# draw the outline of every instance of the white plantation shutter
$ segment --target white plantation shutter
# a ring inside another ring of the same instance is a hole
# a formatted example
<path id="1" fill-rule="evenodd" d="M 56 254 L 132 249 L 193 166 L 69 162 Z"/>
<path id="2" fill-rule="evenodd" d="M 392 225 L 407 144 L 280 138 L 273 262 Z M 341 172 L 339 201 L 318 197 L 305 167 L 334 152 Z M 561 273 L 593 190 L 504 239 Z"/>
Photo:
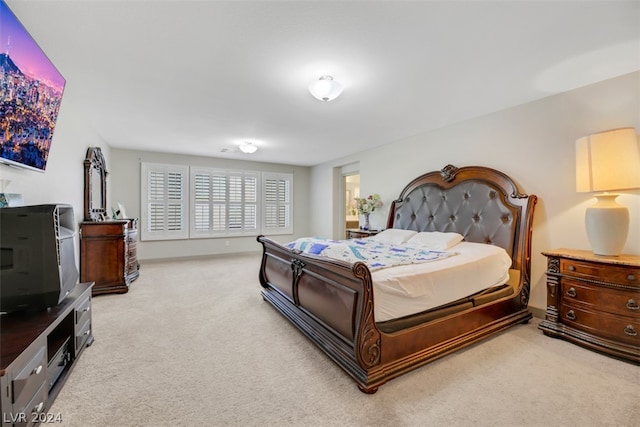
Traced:
<path id="1" fill-rule="evenodd" d="M 188 166 L 142 163 L 141 168 L 142 186 L 141 191 L 142 199 L 141 240 L 156 240 L 183 239 L 188 237 L 188 230 L 186 223 L 188 216 Z"/>
<path id="2" fill-rule="evenodd" d="M 257 235 L 258 227 L 258 175 L 256 174 L 252 176 L 245 176 L 245 191 L 243 204 L 244 216 L 243 220 L 244 220 L 243 228 L 246 230 L 255 230 Z"/>
<path id="3" fill-rule="evenodd" d="M 263 234 L 289 234 L 293 233 L 292 194 L 293 174 L 275 173 L 262 173 L 263 183 Z"/>
<path id="4" fill-rule="evenodd" d="M 192 176 L 193 184 L 193 202 L 194 204 L 192 209 L 193 219 L 192 226 L 197 230 L 207 230 L 210 228 L 211 220 L 211 208 L 210 204 L 211 198 L 211 183 L 208 176 L 198 174 Z"/>
<path id="5" fill-rule="evenodd" d="M 226 220 L 227 216 L 226 209 L 226 195 L 227 177 L 224 175 L 215 175 L 211 177 L 212 187 L 211 207 L 212 215 L 210 230 L 219 232 L 224 232 L 226 229 Z"/>
<path id="6" fill-rule="evenodd" d="M 232 171 L 204 168 L 191 168 L 192 191 L 194 195 L 192 202 L 192 210 L 191 237 L 212 237 L 226 235 L 248 234 L 253 235 L 258 235 L 258 174 L 254 172 Z"/>

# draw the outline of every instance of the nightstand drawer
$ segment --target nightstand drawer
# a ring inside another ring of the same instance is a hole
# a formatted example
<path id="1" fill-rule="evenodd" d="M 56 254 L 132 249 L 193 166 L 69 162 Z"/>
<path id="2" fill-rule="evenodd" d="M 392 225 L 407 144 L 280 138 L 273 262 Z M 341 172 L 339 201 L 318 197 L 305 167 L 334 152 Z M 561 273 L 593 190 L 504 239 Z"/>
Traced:
<path id="1" fill-rule="evenodd" d="M 595 312 L 590 310 L 583 309 L 575 305 L 566 304 L 560 308 L 560 315 L 562 322 L 578 330 L 584 331 L 589 334 L 613 340 L 617 342 L 624 342 L 636 346 L 640 345 L 640 319 L 630 317 L 614 316 L 604 313 Z"/>
<path id="2" fill-rule="evenodd" d="M 640 316 L 640 292 L 635 292 L 610 289 L 602 287 L 592 286 L 587 283 L 569 279 L 567 278 L 561 282 L 561 298 L 568 304 L 572 304 L 576 303 L 583 304 L 589 308 L 596 310 L 618 315 L 629 316 Z"/>
<path id="3" fill-rule="evenodd" d="M 623 266 L 617 266 L 613 264 L 602 264 L 598 263 L 581 261 L 572 259 L 560 259 L 560 273 L 566 275 L 581 278 L 589 279 L 601 282 L 621 284 L 636 286 L 640 286 L 640 269 Z"/>

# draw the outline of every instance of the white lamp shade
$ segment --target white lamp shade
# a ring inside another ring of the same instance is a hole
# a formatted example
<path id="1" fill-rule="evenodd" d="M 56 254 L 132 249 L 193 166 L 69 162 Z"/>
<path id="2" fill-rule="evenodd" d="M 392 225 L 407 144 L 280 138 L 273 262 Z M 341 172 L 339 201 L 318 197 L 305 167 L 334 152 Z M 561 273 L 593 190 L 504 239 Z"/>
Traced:
<path id="1" fill-rule="evenodd" d="M 332 76 L 322 76 L 319 80 L 312 82 L 309 86 L 309 90 L 312 95 L 319 100 L 327 102 L 332 100 L 338 97 L 342 93 L 343 87 L 340 83 L 334 80 Z"/>
<path id="2" fill-rule="evenodd" d="M 640 145 L 634 128 L 623 128 L 590 135 L 576 140 L 576 192 L 584 192 L 626 190 L 640 188 Z"/>

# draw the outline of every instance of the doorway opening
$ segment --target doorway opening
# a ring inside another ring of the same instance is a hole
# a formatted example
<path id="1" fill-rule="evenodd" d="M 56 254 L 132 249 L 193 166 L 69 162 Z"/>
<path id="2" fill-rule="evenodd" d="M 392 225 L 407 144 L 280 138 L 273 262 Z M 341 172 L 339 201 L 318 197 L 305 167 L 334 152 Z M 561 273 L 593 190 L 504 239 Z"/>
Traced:
<path id="1" fill-rule="evenodd" d="M 360 198 L 360 173 L 353 173 L 355 174 L 344 175 L 343 178 L 344 200 L 345 212 L 344 211 L 345 222 L 344 226 L 345 230 L 345 239 L 347 235 L 347 230 L 352 229 L 359 229 L 359 217 L 356 208 L 355 198 Z"/>

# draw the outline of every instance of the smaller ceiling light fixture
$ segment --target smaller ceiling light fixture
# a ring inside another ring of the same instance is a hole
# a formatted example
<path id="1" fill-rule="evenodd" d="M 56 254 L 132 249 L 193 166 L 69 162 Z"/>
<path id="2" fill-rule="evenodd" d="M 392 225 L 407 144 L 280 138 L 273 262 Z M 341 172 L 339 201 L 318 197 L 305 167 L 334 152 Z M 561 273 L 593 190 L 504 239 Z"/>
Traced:
<path id="1" fill-rule="evenodd" d="M 250 142 L 245 142 L 241 144 L 240 143 L 239 148 L 243 153 L 247 154 L 251 154 L 257 151 L 258 147 Z"/>
<path id="2" fill-rule="evenodd" d="M 340 83 L 334 80 L 332 76 L 326 75 L 320 77 L 319 80 L 312 82 L 309 87 L 309 90 L 312 95 L 319 100 L 327 102 L 332 100 L 336 98 L 342 93 L 343 87 Z"/>

